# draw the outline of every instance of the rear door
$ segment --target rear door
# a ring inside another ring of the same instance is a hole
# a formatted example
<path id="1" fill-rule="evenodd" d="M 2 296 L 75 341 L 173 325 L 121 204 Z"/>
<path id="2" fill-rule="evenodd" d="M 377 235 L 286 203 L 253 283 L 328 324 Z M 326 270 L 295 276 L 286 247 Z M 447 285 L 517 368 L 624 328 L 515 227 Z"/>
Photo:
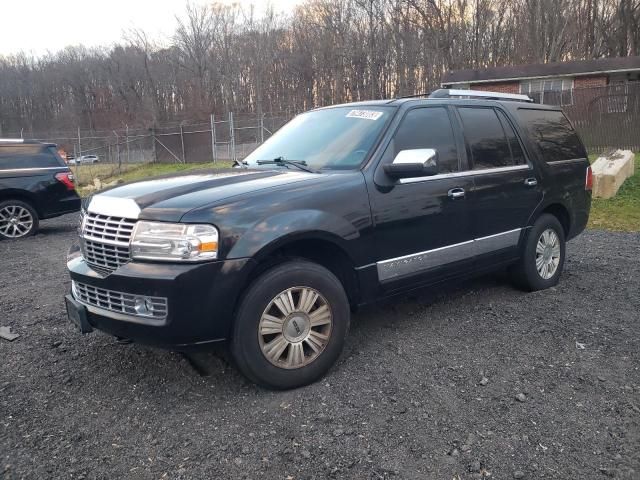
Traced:
<path id="1" fill-rule="evenodd" d="M 569 230 L 567 240 L 581 232 L 586 226 L 590 212 L 591 198 L 591 192 L 585 188 L 586 175 L 589 164 L 587 153 L 579 137 L 562 111 L 558 109 L 528 108 L 519 108 L 516 113 L 520 123 L 526 130 L 531 141 L 533 153 L 538 155 L 539 160 L 538 164 L 542 167 L 543 182 L 545 187 L 545 203 L 559 203 L 565 206 L 569 214 Z"/>
<path id="2" fill-rule="evenodd" d="M 470 172 L 474 181 L 474 187 L 469 196 L 469 205 L 471 210 L 476 266 L 480 268 L 491 267 L 498 263 L 516 258 L 518 254 L 518 243 L 530 217 L 542 200 L 543 196 L 538 175 L 527 158 L 521 140 L 516 133 L 511 121 L 502 109 L 491 107 L 460 106 L 456 108 L 465 140 Z"/>

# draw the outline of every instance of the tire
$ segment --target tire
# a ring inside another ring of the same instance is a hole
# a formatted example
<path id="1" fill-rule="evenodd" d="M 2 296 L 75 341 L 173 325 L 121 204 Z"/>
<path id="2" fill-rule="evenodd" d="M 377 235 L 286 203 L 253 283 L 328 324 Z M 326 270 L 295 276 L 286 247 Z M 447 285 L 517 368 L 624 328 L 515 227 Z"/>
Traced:
<path id="1" fill-rule="evenodd" d="M 37 230 L 39 225 L 39 220 L 38 215 L 34 208 L 28 203 L 21 200 L 8 200 L 0 202 L 0 239 L 17 239 L 27 237 L 34 234 Z"/>
<path id="2" fill-rule="evenodd" d="M 240 371 L 253 382 L 267 388 L 280 390 L 300 387 L 312 383 L 324 375 L 336 361 L 341 354 L 350 323 L 350 309 L 348 299 L 341 282 L 328 270 L 320 265 L 303 260 L 292 260 L 269 269 L 257 278 L 248 289 L 242 300 L 236 316 L 233 336 L 230 344 L 232 357 Z"/>
<path id="3" fill-rule="evenodd" d="M 557 217 L 550 214 L 543 214 L 535 222 L 528 234 L 521 257 L 517 264 L 513 266 L 510 272 L 515 285 L 526 291 L 534 291 L 546 289 L 558 284 L 564 265 L 566 250 L 566 246 L 564 230 Z"/>

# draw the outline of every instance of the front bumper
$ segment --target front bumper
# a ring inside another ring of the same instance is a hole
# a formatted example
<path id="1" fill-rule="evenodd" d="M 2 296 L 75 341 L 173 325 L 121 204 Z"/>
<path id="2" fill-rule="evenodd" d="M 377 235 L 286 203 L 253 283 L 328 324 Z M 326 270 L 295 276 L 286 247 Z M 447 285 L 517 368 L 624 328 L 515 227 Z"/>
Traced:
<path id="1" fill-rule="evenodd" d="M 73 281 L 101 289 L 141 296 L 167 298 L 167 315 L 161 322 L 141 316 L 118 313 L 81 302 L 87 307 L 87 320 L 91 327 L 116 336 L 130 339 L 136 342 L 169 348 L 195 347 L 222 341 L 230 337 L 233 321 L 233 315 L 237 299 L 246 282 L 251 265 L 251 259 L 240 259 L 192 264 L 171 264 L 167 263 L 131 262 L 120 267 L 106 277 L 91 268 L 81 256 L 78 247 L 74 246 L 69 252 L 67 266 Z"/>

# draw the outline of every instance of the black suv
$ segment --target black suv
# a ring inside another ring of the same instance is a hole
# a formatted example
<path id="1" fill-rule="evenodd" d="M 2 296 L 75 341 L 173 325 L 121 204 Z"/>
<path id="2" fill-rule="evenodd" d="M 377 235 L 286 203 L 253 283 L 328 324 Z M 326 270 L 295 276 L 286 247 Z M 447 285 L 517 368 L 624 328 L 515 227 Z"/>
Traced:
<path id="1" fill-rule="evenodd" d="M 73 174 L 57 152 L 56 145 L 19 139 L 0 139 L 0 239 L 14 239 L 29 236 L 37 231 L 40 220 L 80 211 L 81 201 L 75 190 Z"/>
<path id="2" fill-rule="evenodd" d="M 66 297 L 68 315 L 83 333 L 96 329 L 139 342 L 180 349 L 227 341 L 236 364 L 250 380 L 272 388 L 293 388 L 316 380 L 330 368 L 342 350 L 353 308 L 413 289 L 472 274 L 508 267 L 516 284 L 527 290 L 545 289 L 558 283 L 565 257 L 565 241 L 578 235 L 587 224 L 591 199 L 590 168 L 583 145 L 560 108 L 532 104 L 520 95 L 505 101 L 480 97 L 500 95 L 466 91 L 464 99 L 452 98 L 452 92 L 438 92 L 430 98 L 413 98 L 348 104 L 313 110 L 295 118 L 232 170 L 184 174 L 123 185 L 95 195 L 84 204 L 79 246 L 72 247 L 68 257 L 73 292 Z"/>

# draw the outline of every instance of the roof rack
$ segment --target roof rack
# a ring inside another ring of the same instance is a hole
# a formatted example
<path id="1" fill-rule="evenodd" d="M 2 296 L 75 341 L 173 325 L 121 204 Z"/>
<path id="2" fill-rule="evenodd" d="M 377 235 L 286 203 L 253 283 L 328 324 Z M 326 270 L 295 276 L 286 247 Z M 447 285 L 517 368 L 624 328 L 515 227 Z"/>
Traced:
<path id="1" fill-rule="evenodd" d="M 525 95 L 486 91 L 454 89 L 439 89 L 429 94 L 429 98 L 450 98 L 454 97 L 475 98 L 498 100 L 505 100 L 518 101 L 532 103 L 533 101 L 529 96 Z"/>
<path id="2" fill-rule="evenodd" d="M 430 96 L 432 92 L 425 92 L 421 93 L 415 94 L 410 95 L 402 96 L 394 98 L 394 100 L 411 98 L 428 97 Z"/>

